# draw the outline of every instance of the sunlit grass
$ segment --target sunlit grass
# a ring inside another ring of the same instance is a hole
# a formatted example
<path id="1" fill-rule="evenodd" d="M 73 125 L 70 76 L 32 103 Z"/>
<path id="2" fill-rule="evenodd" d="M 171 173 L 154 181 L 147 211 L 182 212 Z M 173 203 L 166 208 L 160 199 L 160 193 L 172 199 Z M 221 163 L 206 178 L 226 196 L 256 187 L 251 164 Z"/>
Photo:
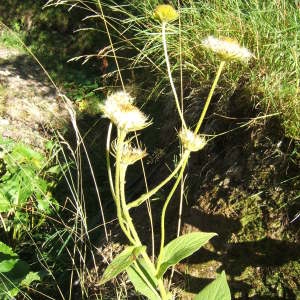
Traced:
<path id="1" fill-rule="evenodd" d="M 250 97 L 249 101 L 253 101 L 253 106 L 260 107 L 262 114 L 279 113 L 286 135 L 299 140 L 300 124 L 299 84 L 300 72 L 299 64 L 300 42 L 300 11 L 293 2 L 284 0 L 278 1 L 248 1 L 228 0 L 220 2 L 216 1 L 198 1 L 193 0 L 184 2 L 179 9 L 180 13 L 180 28 L 175 24 L 168 27 L 167 35 L 171 58 L 175 66 L 173 72 L 178 75 L 175 80 L 179 81 L 179 74 L 180 64 L 179 60 L 180 50 L 182 54 L 183 72 L 186 88 L 192 89 L 200 84 L 205 89 L 215 71 L 215 57 L 206 54 L 201 46 L 202 40 L 209 35 L 234 38 L 253 52 L 255 57 L 251 64 L 251 68 L 246 70 L 234 65 L 229 68 L 219 90 L 220 93 L 230 95 L 234 89 L 244 89 L 249 91 Z M 135 65 L 143 64 L 151 67 L 160 80 L 162 76 L 167 77 L 165 71 L 158 71 L 163 63 L 163 52 L 160 46 L 159 25 L 151 13 L 158 1 L 143 1 L 143 5 L 135 1 L 127 1 L 121 6 L 110 2 L 123 18 L 123 26 L 133 33 L 132 43 L 141 50 L 136 59 Z M 177 6 L 177 0 L 172 3 Z M 154 64 L 149 64 L 149 58 Z M 180 35 L 178 38 L 178 30 L 180 30 Z M 240 78 L 238 84 L 236 78 Z"/>

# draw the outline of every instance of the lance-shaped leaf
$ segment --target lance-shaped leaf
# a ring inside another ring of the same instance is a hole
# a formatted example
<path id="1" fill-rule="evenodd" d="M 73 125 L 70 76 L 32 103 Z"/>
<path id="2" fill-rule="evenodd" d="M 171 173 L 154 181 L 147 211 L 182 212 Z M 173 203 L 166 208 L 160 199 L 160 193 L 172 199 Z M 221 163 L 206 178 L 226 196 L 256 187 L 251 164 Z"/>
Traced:
<path id="1" fill-rule="evenodd" d="M 203 300 L 207 299 L 212 300 L 231 300 L 231 296 L 229 287 L 227 283 L 226 276 L 225 272 L 223 271 L 216 279 L 205 287 L 194 299 L 195 300 Z"/>
<path id="2" fill-rule="evenodd" d="M 199 249 L 205 244 L 213 237 L 217 235 L 216 233 L 195 232 L 183 235 L 175 239 L 165 246 L 160 254 L 158 259 L 159 265 L 157 274 L 157 278 L 161 278 L 165 272 L 169 267 L 174 265 L 183 259 L 191 255 Z"/>
<path id="3" fill-rule="evenodd" d="M 161 299 L 156 289 L 157 285 L 157 280 L 154 274 L 147 267 L 143 259 L 140 259 L 135 262 L 126 270 L 128 274 L 130 280 L 134 286 L 137 292 L 147 297 L 147 299 L 154 300 L 159 300 Z"/>
<path id="4" fill-rule="evenodd" d="M 140 246 L 136 247 L 134 246 L 130 246 L 126 248 L 120 253 L 120 254 L 116 256 L 106 269 L 99 284 L 101 285 L 115 277 L 123 271 L 127 269 L 138 257 L 141 252 L 145 250 L 145 246 Z"/>

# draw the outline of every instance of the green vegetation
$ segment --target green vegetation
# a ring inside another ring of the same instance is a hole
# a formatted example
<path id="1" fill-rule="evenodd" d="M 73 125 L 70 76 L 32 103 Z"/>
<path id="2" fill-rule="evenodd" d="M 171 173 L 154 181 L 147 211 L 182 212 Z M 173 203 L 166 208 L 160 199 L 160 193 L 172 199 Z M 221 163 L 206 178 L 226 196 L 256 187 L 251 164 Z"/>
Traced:
<path id="1" fill-rule="evenodd" d="M 300 26 L 299 22 L 300 11 L 292 1 L 245 1 L 227 0 L 222 2 L 214 1 L 185 1 L 180 9 L 180 28 L 175 23 L 168 29 L 168 41 L 170 52 L 170 56 L 173 61 L 173 71 L 176 75 L 176 80 L 180 84 L 180 68 L 183 68 L 184 89 L 190 92 L 196 89 L 199 94 L 199 82 L 205 90 L 215 72 L 216 58 L 205 52 L 201 46 L 202 40 L 209 35 L 234 38 L 253 52 L 255 56 L 250 68 L 243 69 L 236 65 L 226 70 L 226 75 L 219 88 L 218 92 L 223 95 L 231 96 L 233 89 L 243 89 L 250 96 L 244 101 L 251 101 L 253 106 L 260 107 L 262 113 L 269 114 L 279 114 L 285 129 L 286 135 L 299 140 L 300 123 L 299 85 L 300 81 L 299 52 Z M 134 60 L 133 66 L 147 65 L 156 73 L 157 81 L 161 83 L 161 88 L 155 87 L 157 91 L 165 90 L 162 81 L 166 74 L 163 65 L 163 50 L 160 45 L 160 26 L 151 14 L 159 1 L 145 1 L 141 4 L 135 0 L 126 2 L 122 5 L 110 4 L 124 19 L 110 19 L 114 26 L 111 30 L 118 29 L 116 35 L 123 30 L 117 24 L 122 22 L 124 30 L 129 27 L 134 37 L 132 43 L 134 48 L 142 50 Z M 178 1 L 173 1 L 175 7 Z"/>
<path id="2" fill-rule="evenodd" d="M 0 4 L 0 20 L 4 25 L 0 27 L 0 49 L 16 49 L 25 57 L 27 50 L 33 53 L 55 83 L 57 100 L 68 105 L 69 124 L 58 133 L 37 122 L 34 130 L 47 132 L 45 149 L 38 149 L 19 141 L 1 137 L 0 145 L 0 299 L 8 299 L 128 299 L 133 294 L 140 299 L 257 299 L 297 299 L 300 288 L 300 269 L 297 252 L 299 212 L 300 108 L 299 96 L 300 10 L 298 1 L 281 1 L 232 0 L 216 1 L 198 0 L 168 1 L 172 6 L 157 0 L 33 1 L 6 0 Z M 8 94 L 6 76 L 15 69 L 4 69 L 9 58 L 0 58 L 0 98 L 5 99 Z M 10 122 L 6 115 L 7 101 L 0 101 L 0 127 Z M 19 89 L 12 92 L 13 98 L 24 97 L 30 104 L 30 97 Z M 29 69 L 24 69 L 24 77 L 33 80 Z"/>
<path id="3" fill-rule="evenodd" d="M 40 226 L 44 223 L 46 216 L 58 208 L 58 202 L 52 197 L 51 190 L 55 187 L 55 183 L 59 178 L 60 169 L 56 166 L 50 167 L 49 160 L 44 155 L 33 150 L 28 146 L 11 141 L 1 140 L 1 169 L 0 198 L 1 226 L 8 235 L 14 240 L 22 240 L 25 233 L 28 232 L 38 230 Z M 48 180 L 52 178 L 52 181 Z"/>
<path id="4" fill-rule="evenodd" d="M 41 281 L 41 275 L 37 272 L 30 272 L 29 265 L 25 262 L 19 259 L 18 255 L 8 246 L 2 242 L 0 242 L 0 256 L 1 254 L 0 263 L 0 281 L 1 279 L 0 288 L 0 296 L 2 300 L 11 299 L 21 293 L 21 289 L 28 288 L 33 281 Z"/>
<path id="5" fill-rule="evenodd" d="M 24 32 L 21 31 L 20 26 L 18 23 L 14 23 L 12 26 L 13 33 L 2 26 L 0 24 L 0 44 L 5 46 L 8 47 L 15 48 L 19 50 L 23 50 L 23 47 L 21 42 L 24 38 Z"/>

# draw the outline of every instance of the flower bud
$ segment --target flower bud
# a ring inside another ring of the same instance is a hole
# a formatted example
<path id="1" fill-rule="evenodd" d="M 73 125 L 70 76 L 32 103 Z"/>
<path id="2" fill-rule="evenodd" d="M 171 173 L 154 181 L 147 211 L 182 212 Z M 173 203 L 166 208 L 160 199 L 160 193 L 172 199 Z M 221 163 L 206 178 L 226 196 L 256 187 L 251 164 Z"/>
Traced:
<path id="1" fill-rule="evenodd" d="M 195 134 L 194 132 L 188 129 L 182 129 L 179 133 L 179 137 L 184 148 L 192 152 L 195 152 L 200 150 L 204 148 L 207 143 L 205 137 L 200 135 Z"/>
<path id="2" fill-rule="evenodd" d="M 177 12 L 171 5 L 167 4 L 162 4 L 157 6 L 154 12 L 154 17 L 163 23 L 171 22 L 177 19 L 178 18 L 178 14 Z"/>

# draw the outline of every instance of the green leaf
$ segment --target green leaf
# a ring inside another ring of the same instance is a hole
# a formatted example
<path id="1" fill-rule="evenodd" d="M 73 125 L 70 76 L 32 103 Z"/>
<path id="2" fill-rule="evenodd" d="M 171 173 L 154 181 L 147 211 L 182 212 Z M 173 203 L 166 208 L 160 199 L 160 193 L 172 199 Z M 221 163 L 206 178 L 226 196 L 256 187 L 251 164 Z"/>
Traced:
<path id="1" fill-rule="evenodd" d="M 157 300 L 161 299 L 156 289 L 157 283 L 157 279 L 156 279 L 154 274 L 151 274 L 146 265 L 143 259 L 139 259 L 139 260 L 129 266 L 130 267 L 126 270 L 128 274 L 130 280 L 134 286 L 137 292 L 138 292 L 147 297 L 148 299 L 153 300 Z"/>
<path id="2" fill-rule="evenodd" d="M 225 272 L 223 271 L 216 279 L 205 287 L 194 299 L 195 300 L 207 300 L 205 299 L 214 300 L 231 300 L 231 296 L 229 287 L 227 283 L 226 276 Z"/>
<path id="3" fill-rule="evenodd" d="M 145 246 L 141 246 L 137 247 L 133 246 L 128 246 L 130 247 L 125 248 L 121 253 L 114 258 L 114 259 L 106 269 L 99 284 L 103 284 L 108 281 L 115 277 L 120 273 L 125 270 L 132 264 L 134 260 L 136 260 L 140 253 L 145 250 Z"/>
<path id="4" fill-rule="evenodd" d="M 51 167 L 50 167 L 46 172 L 52 175 L 61 175 L 59 174 L 63 171 L 62 170 L 63 167 L 59 165 L 55 165 Z"/>
<path id="5" fill-rule="evenodd" d="M 32 282 L 35 281 L 41 281 L 41 276 L 40 278 L 39 272 L 29 272 L 26 276 L 21 282 L 20 285 L 24 287 L 29 287 Z"/>
<path id="6" fill-rule="evenodd" d="M 7 212 L 9 211 L 11 207 L 11 203 L 8 200 L 5 195 L 1 190 L 1 185 L 0 187 L 0 213 Z"/>
<path id="7" fill-rule="evenodd" d="M 19 260 L 17 262 L 12 269 L 8 272 L 4 274 L 0 272 L 0 299 L 11 299 L 16 296 L 19 292 L 21 287 L 20 284 L 26 277 L 29 272 L 29 266 L 26 262 Z"/>
<path id="8" fill-rule="evenodd" d="M 0 253 L 9 255 L 13 257 L 18 257 L 18 255 L 13 251 L 11 247 L 8 246 L 4 243 L 0 241 Z"/>
<path id="9" fill-rule="evenodd" d="M 19 259 L 8 259 L 11 257 L 7 255 L 0 254 L 0 273 L 6 273 L 11 271 L 17 263 L 18 263 Z"/>
<path id="10" fill-rule="evenodd" d="M 12 248 L 8 246 L 2 242 L 0 242 L 0 273 L 5 273 L 10 272 L 19 261 L 18 256 L 12 249 Z"/>
<path id="11" fill-rule="evenodd" d="M 159 266 L 157 274 L 157 278 L 161 278 L 165 272 L 169 267 L 174 265 L 183 259 L 190 256 L 199 249 L 205 244 L 213 237 L 217 235 L 216 233 L 195 232 L 183 235 L 175 239 L 165 246 L 159 256 L 158 260 Z"/>

